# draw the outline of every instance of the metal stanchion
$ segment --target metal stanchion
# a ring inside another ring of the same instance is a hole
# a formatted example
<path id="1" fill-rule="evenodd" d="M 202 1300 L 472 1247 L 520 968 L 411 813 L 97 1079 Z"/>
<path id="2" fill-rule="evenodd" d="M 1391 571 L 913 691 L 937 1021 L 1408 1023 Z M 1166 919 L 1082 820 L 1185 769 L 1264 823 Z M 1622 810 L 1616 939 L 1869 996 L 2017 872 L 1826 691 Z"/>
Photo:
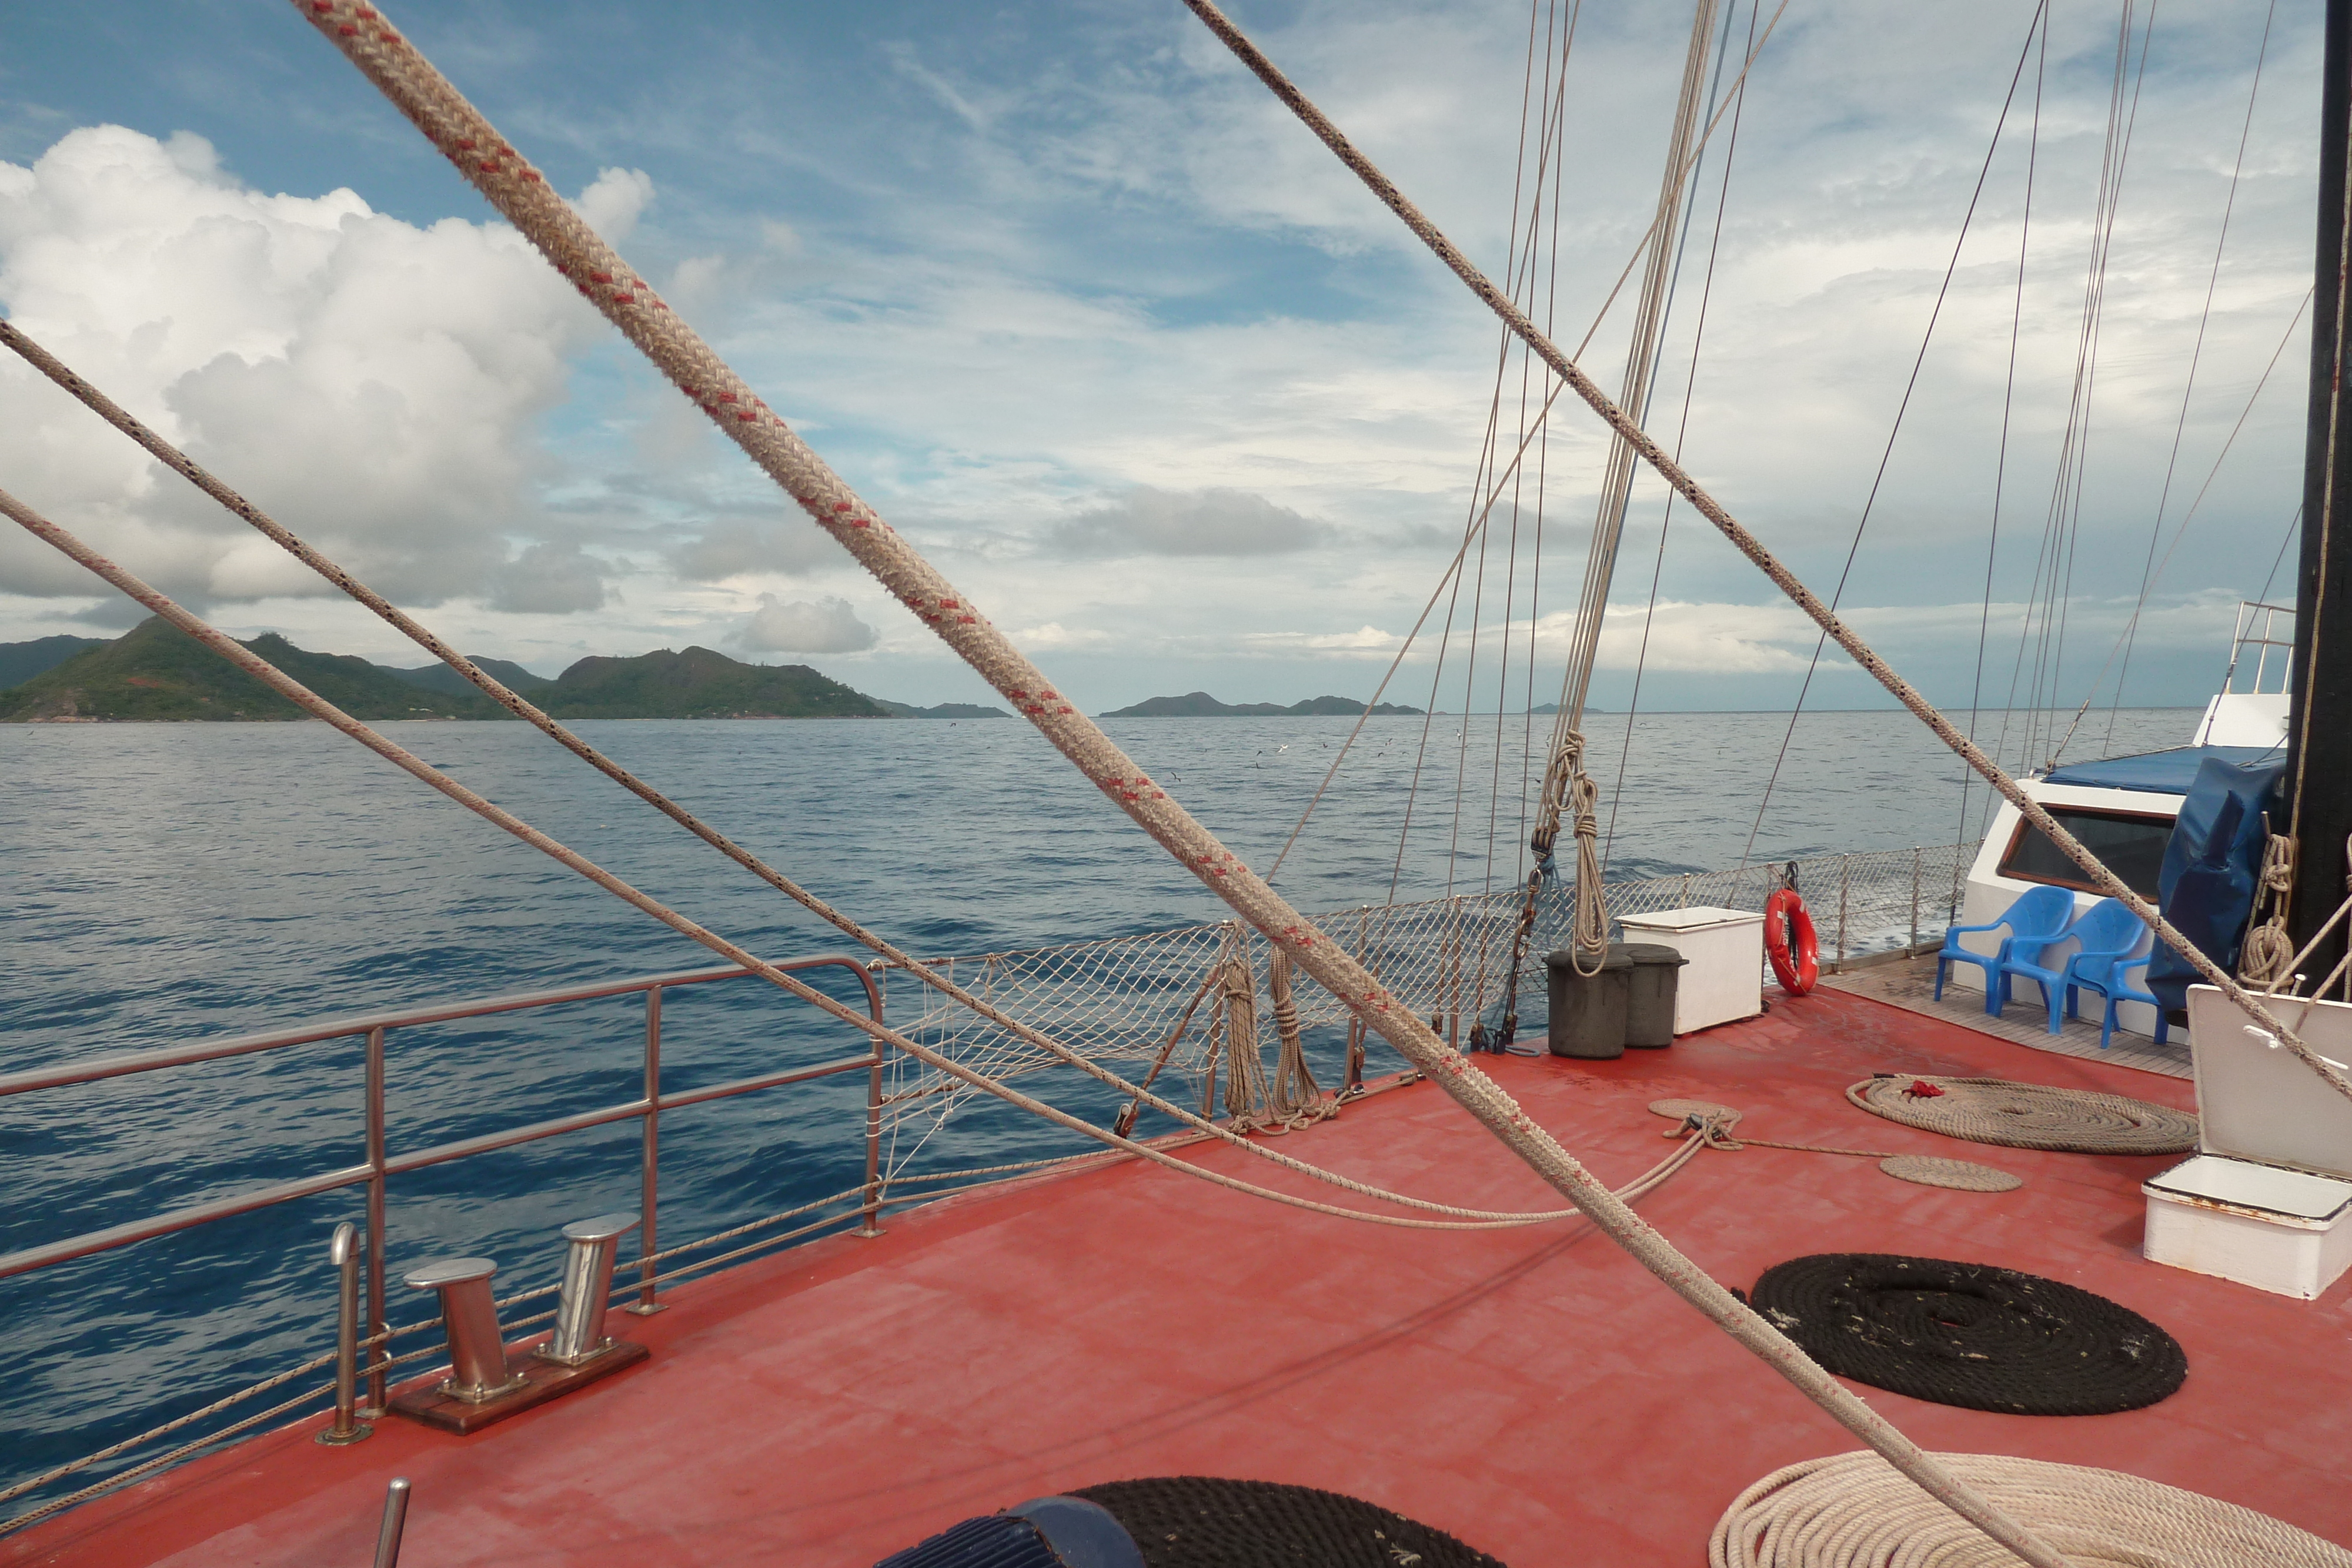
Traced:
<path id="1" fill-rule="evenodd" d="M 335 1387 L 335 1414 L 332 1427 L 317 1434 L 315 1441 L 327 1446 L 345 1446 L 370 1437 L 373 1428 L 356 1418 L 358 1369 L 360 1251 L 357 1228 L 346 1221 L 336 1226 L 331 1243 L 331 1260 L 339 1273 L 339 1301 Z"/>
<path id="2" fill-rule="evenodd" d="M 374 1560 L 374 1568 L 396 1568 L 412 1485 L 406 1478 L 394 1478 L 388 1485 Z"/>

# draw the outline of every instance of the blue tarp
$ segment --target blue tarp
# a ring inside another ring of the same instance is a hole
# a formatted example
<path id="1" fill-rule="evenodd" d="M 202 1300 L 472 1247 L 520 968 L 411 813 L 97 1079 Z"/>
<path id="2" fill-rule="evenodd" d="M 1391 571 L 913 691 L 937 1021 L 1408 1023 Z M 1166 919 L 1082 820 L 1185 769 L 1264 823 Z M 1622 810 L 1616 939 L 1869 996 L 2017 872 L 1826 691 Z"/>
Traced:
<path id="1" fill-rule="evenodd" d="M 2286 764 L 2275 751 L 2205 747 L 2168 841 L 2159 881 L 2159 907 L 2166 919 L 2223 970 L 2234 971 L 2250 915 L 2265 841 L 2263 814 L 2280 810 L 2275 795 Z M 2146 976 L 2148 988 L 2167 1010 L 2185 1008 L 2185 988 L 2200 978 L 2194 969 L 2165 946 L 2158 943 Z M 2232 752 L 2266 759 L 2241 764 L 2231 759 Z M 2200 756 L 2199 747 L 2152 757 Z"/>
<path id="2" fill-rule="evenodd" d="M 2186 795 L 2199 777 L 2201 767 L 2209 758 L 2239 767 L 2280 759 L 2281 749 L 2212 746 L 2184 747 L 2070 765 L 2053 770 L 2043 781 L 2057 784 Z"/>

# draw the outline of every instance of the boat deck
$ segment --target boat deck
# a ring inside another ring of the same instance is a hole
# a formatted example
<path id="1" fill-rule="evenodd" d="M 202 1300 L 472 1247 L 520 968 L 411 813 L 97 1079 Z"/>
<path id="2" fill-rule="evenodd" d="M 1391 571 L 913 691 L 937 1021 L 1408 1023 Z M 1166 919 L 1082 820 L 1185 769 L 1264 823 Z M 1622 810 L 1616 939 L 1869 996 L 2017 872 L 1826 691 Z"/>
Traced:
<path id="1" fill-rule="evenodd" d="M 2193 1075 L 2186 1027 L 2170 1030 L 2166 1043 L 2121 1030 L 2116 1031 L 2103 1052 L 2097 1018 L 2062 1019 L 2062 1032 L 2051 1035 L 2036 987 L 2030 982 L 2017 988 L 2020 994 L 1997 1017 L 1984 1012 L 1984 991 L 1948 984 L 1941 999 L 1935 996 L 1935 956 L 1929 953 L 1822 976 L 1822 986 L 1860 995 L 1932 1018 L 1939 1018 L 2042 1051 L 2097 1061 L 2186 1080 Z M 2089 1005 L 2096 1008 L 2099 999 L 2091 996 Z"/>
<path id="2" fill-rule="evenodd" d="M 1741 1488 L 1780 1465 L 1858 1445 L 1583 1223 L 1471 1234 L 1344 1222 L 1254 1199 L 1147 1166 L 1122 1165 L 950 1199 L 899 1216 L 881 1240 L 828 1239 L 677 1290 L 666 1314 L 616 1319 L 653 1359 L 576 1396 L 461 1439 L 390 1419 L 356 1448 L 316 1447 L 313 1422 L 229 1449 L 0 1542 L 0 1562 L 271 1565 L 366 1563 L 387 1479 L 414 1480 L 404 1560 L 420 1565 L 645 1563 L 864 1565 L 963 1516 L 1102 1480 L 1178 1472 L 1259 1478 L 1349 1491 L 1439 1526 L 1520 1568 L 1699 1565 L 1716 1517 Z M 1916 1253 L 2015 1266 L 2108 1295 L 2166 1325 L 2190 1357 L 2187 1385 L 2158 1406 L 2108 1417 L 2033 1418 L 1961 1410 L 1862 1388 L 1871 1403 L 1929 1448 L 2010 1454 L 2124 1469 L 2253 1507 L 2337 1542 L 2352 1542 L 2343 1456 L 2352 1446 L 2352 1279 L 2307 1304 L 2142 1260 L 2140 1181 L 2169 1159 L 2046 1154 L 1961 1145 L 1858 1112 L 1842 1091 L 1874 1071 L 1996 1074 L 2189 1105 L 2189 1082 L 2044 1052 L 1859 997 L 1828 990 L 1614 1062 L 1479 1059 L 1606 1179 L 1623 1181 L 1665 1152 L 1652 1097 L 1698 1096 L 1739 1106 L 1753 1136 L 1974 1158 L 2024 1176 L 2021 1190 L 1990 1196 L 1906 1186 L 1861 1159 L 1762 1149 L 1704 1154 L 1640 1207 L 1717 1279 L 1745 1288 L 1771 1262 L 1826 1249 Z M 1431 1084 L 1381 1092 L 1285 1146 L 1338 1170 L 1465 1206 L 1550 1208 L 1558 1200 Z M 1192 1156 L 1276 1186 L 1322 1189 L 1220 1147 Z"/>

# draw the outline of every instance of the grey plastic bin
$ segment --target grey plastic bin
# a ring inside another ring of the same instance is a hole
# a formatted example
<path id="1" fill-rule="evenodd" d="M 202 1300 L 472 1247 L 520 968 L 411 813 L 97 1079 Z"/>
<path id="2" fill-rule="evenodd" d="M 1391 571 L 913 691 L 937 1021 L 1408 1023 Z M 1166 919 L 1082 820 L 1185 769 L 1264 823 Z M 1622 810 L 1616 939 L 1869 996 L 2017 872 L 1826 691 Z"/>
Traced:
<path id="1" fill-rule="evenodd" d="M 1619 945 L 1612 950 L 1623 952 L 1632 961 L 1624 1044 L 1629 1048 L 1657 1049 L 1672 1045 L 1680 968 L 1690 960 L 1678 949 L 1664 944 L 1636 943 Z"/>
<path id="2" fill-rule="evenodd" d="M 1622 1057 L 1627 1043 L 1627 1024 L 1633 962 L 1623 945 L 1612 945 L 1599 972 L 1589 976 L 1579 973 L 1567 949 L 1547 955 L 1549 1009 L 1549 1047 L 1552 1055 L 1580 1060 L 1605 1060 Z"/>

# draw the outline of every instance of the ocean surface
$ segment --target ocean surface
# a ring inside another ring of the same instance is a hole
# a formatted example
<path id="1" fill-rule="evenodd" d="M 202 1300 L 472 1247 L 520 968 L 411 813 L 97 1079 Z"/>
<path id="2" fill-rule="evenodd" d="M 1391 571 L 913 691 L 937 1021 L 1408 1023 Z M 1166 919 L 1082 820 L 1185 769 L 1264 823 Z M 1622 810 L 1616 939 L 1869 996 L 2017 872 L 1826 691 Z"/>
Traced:
<path id="1" fill-rule="evenodd" d="M 0 727 L 0 1072 L 355 1014 L 710 966 L 719 962 L 318 724 Z M 583 722 L 592 742 L 803 883 L 916 953 L 946 957 L 1212 922 L 1226 913 L 1023 723 L 999 721 Z M 331 1348 L 333 1292 L 325 1240 L 336 1221 L 362 1219 L 362 1189 L 351 1187 L 0 1281 L 0 1488 Z M 1683 714 L 1591 719 L 1587 767 L 1600 783 L 1612 881 L 1727 867 L 1756 860 L 1949 843 L 1981 831 L 1986 789 L 1962 793 L 1959 764 L 1904 713 L 1808 714 L 1796 726 L 1768 810 L 1758 810 L 1789 725 L 1785 714 Z M 0 1254 L 362 1159 L 362 1052 L 352 1039 L 0 1101 Z M 1524 876 L 1522 800 L 1540 772 L 1545 718 L 1372 718 L 1275 880 L 1306 911 L 1511 887 Z M 845 951 L 848 942 L 520 724 L 392 725 L 394 737 L 478 791 L 709 927 L 775 959 Z M 643 1002 L 630 998 L 394 1032 L 388 1056 L 390 1147 L 395 1154 L 633 1099 L 639 1091 Z M 638 1129 L 630 1121 L 394 1178 L 385 1236 L 392 1272 L 453 1252 L 498 1257 L 500 1292 L 553 1281 L 562 1222 L 637 1203 Z M 664 1115 L 661 1240 L 672 1245 L 857 1183 L 864 1079 L 853 1074 Z M 1106 720 L 1110 735 L 1253 866 L 1269 865 L 1353 727 L 1350 719 Z M 855 1053 L 850 1031 L 752 981 L 673 991 L 665 1001 L 665 1088 L 678 1090 Z M 933 1139 L 923 1169 L 1074 1151 L 1060 1131 L 978 1115 Z M 2193 712 L 2129 710 L 2068 760 L 2185 744 Z M 394 1290 L 394 1322 L 430 1317 L 431 1303 Z"/>

